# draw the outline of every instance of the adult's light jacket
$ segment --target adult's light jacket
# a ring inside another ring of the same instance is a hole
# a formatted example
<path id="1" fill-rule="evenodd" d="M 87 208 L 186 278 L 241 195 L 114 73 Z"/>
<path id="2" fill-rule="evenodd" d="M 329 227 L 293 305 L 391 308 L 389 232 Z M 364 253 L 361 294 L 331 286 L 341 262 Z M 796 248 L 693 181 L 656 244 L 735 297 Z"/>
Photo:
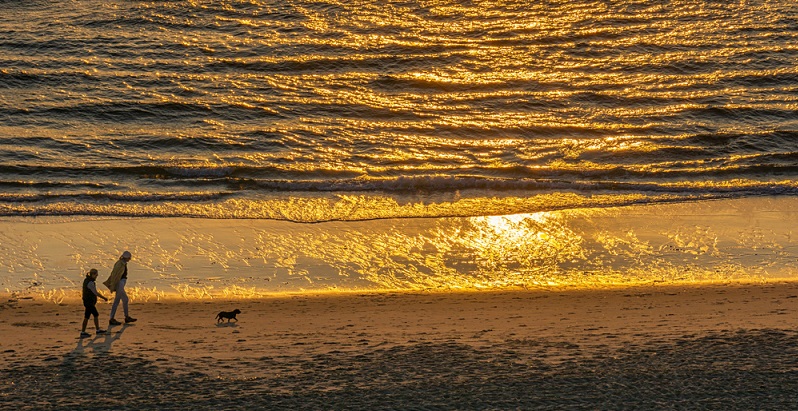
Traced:
<path id="1" fill-rule="evenodd" d="M 115 292 L 120 281 L 125 271 L 126 267 L 126 262 L 120 258 L 115 264 L 107 280 L 102 283 L 112 292 Z"/>

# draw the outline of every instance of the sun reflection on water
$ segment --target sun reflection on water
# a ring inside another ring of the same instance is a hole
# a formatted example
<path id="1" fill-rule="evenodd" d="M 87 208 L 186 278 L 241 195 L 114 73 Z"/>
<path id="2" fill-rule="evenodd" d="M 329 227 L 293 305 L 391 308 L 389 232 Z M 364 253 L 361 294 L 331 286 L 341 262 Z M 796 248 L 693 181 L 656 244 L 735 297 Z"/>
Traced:
<path id="1" fill-rule="evenodd" d="M 364 290 L 429 291 L 571 287 L 589 288 L 640 284 L 792 278 L 798 276 L 798 245 L 790 230 L 798 216 L 790 199 L 773 200 L 746 200 L 564 210 L 507 215 L 421 219 L 383 219 L 366 221 L 307 224 L 267 220 L 147 219 L 55 220 L 41 217 L 31 221 L 2 221 L 5 237 L 17 240 L 0 244 L 4 257 L 0 258 L 0 283 L 8 289 L 33 291 L 56 303 L 66 295 L 57 289 L 75 290 L 87 268 L 96 267 L 104 274 L 113 258 L 100 251 L 130 248 L 135 256 L 129 293 L 133 299 L 160 299 L 175 295 L 182 299 L 251 298 L 283 292 L 340 292 Z"/>

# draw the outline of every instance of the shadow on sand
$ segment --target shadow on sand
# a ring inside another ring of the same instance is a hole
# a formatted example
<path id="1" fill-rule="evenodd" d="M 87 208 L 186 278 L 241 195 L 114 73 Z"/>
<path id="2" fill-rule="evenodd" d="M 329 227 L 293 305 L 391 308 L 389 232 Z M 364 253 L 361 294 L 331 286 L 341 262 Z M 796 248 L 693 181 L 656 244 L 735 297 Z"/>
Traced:
<path id="1" fill-rule="evenodd" d="M 89 338 L 79 338 L 76 346 L 71 352 L 66 354 L 65 361 L 71 357 L 85 355 L 87 349 L 93 351 L 94 354 L 105 354 L 109 353 L 114 342 L 120 339 L 127 328 L 133 326 L 132 324 L 123 324 L 118 331 L 114 331 L 115 326 L 110 326 L 107 331 L 103 334 L 96 335 L 93 339 Z"/>

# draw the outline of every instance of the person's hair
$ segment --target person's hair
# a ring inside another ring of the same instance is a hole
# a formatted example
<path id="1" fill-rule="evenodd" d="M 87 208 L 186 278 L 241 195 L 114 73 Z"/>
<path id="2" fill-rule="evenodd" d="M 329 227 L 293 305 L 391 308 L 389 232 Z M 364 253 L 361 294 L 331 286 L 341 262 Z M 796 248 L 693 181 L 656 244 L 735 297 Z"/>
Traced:
<path id="1" fill-rule="evenodd" d="M 98 274 L 98 270 L 93 268 L 89 270 L 90 271 L 86 273 L 86 276 L 90 276 L 94 274 Z"/>

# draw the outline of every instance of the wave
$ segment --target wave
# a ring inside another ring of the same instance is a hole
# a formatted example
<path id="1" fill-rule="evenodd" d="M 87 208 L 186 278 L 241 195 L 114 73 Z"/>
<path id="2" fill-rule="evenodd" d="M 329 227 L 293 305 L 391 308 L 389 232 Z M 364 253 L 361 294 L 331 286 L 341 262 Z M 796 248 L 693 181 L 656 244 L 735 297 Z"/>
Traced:
<path id="1" fill-rule="evenodd" d="M 564 210 L 603 208 L 690 202 L 751 197 L 752 193 L 744 194 L 737 192 L 705 192 L 657 194 L 624 193 L 581 195 L 576 193 L 550 192 L 522 197 L 507 196 L 496 196 L 480 198 L 454 196 L 419 199 L 414 197 L 363 195 L 339 195 L 328 197 L 296 196 L 267 199 L 239 199 L 232 197 L 225 199 L 212 199 L 208 196 L 198 196 L 210 201 L 198 201 L 190 196 L 178 197 L 153 201 L 140 201 L 148 199 L 153 200 L 159 196 L 131 196 L 137 201 L 87 202 L 79 198 L 65 199 L 34 203 L 0 201 L 0 216 L 12 217 L 29 216 L 147 217 L 152 218 L 177 217 L 185 218 L 278 220 L 302 223 L 316 223 L 334 221 L 356 221 L 415 218 L 466 217 L 523 214 Z M 757 192 L 758 195 L 778 196 L 785 190 L 774 190 L 769 194 Z M 793 187 L 788 194 L 794 197 L 798 191 Z"/>
<path id="2" fill-rule="evenodd" d="M 479 190 L 498 194 L 509 191 L 525 191 L 531 194 L 544 190 L 565 190 L 586 193 L 608 191 L 614 191 L 646 193 L 737 193 L 744 195 L 798 194 L 798 182 L 790 181 L 770 182 L 748 181 L 727 181 L 692 183 L 683 182 L 657 183 L 642 183 L 611 181 L 571 181 L 551 179 L 520 179 L 473 177 L 427 176 L 412 177 L 404 177 L 377 179 L 376 178 L 326 181 L 249 181 L 253 187 L 276 190 L 283 192 L 365 192 L 388 193 L 450 193 L 462 190 Z"/>
<path id="3" fill-rule="evenodd" d="M 516 180 L 473 178 L 440 177 L 410 178 L 406 177 L 368 181 L 349 180 L 333 183 L 282 181 L 253 183 L 248 192 L 235 191 L 131 192 L 94 192 L 74 194 L 43 193 L 0 194 L 0 216 L 87 215 L 92 216 L 145 217 L 195 217 L 221 219 L 270 219 L 312 223 L 327 221 L 350 221 L 397 218 L 472 216 L 516 214 L 579 208 L 618 207 L 629 205 L 767 196 L 798 196 L 798 182 L 791 180 L 775 182 L 741 181 L 727 181 L 692 183 L 676 182 L 671 183 L 573 182 L 550 180 Z"/>
<path id="4" fill-rule="evenodd" d="M 168 201 L 198 202 L 222 199 L 231 195 L 229 192 L 217 192 L 213 193 L 205 192 L 184 193 L 178 192 L 163 193 L 141 192 L 124 192 L 120 193 L 106 192 L 88 192 L 77 194 L 58 194 L 54 193 L 30 194 L 0 194 L 0 202 L 13 203 L 49 203 L 54 201 L 67 202 L 81 202 L 86 201 L 99 202 L 110 201 L 144 203 L 156 203 Z"/>
<path id="5" fill-rule="evenodd" d="M 741 141 L 732 143 L 728 136 L 725 145 L 736 154 L 732 156 L 712 158 L 709 146 L 720 139 L 700 137 L 687 141 L 684 147 L 669 147 L 656 150 L 594 152 L 587 149 L 570 163 L 554 158 L 547 168 L 528 165 L 449 167 L 447 162 L 441 162 L 436 168 L 433 160 L 425 160 L 425 168 L 415 168 L 415 162 L 397 163 L 382 170 L 336 169 L 316 165 L 276 164 L 263 166 L 227 164 L 206 166 L 158 164 L 116 166 L 104 164 L 39 164 L 0 165 L 0 186 L 49 186 L 81 184 L 87 186 L 119 185 L 131 189 L 137 185 L 222 184 L 238 184 L 241 190 L 258 188 L 285 191 L 374 191 L 399 192 L 417 190 L 506 189 L 534 189 L 544 185 L 577 186 L 587 189 L 628 186 L 645 191 L 675 183 L 688 187 L 702 181 L 746 181 L 764 186 L 773 185 L 773 176 L 798 174 L 798 151 L 760 153 L 761 147 Z M 58 142 L 49 139 L 39 139 L 53 150 L 80 147 L 80 143 Z M 764 145 L 783 144 L 765 140 Z M 708 148 L 704 149 L 694 146 L 699 142 Z M 203 147 L 201 141 L 195 141 L 196 147 Z M 138 142 L 149 147 L 146 139 Z"/>

